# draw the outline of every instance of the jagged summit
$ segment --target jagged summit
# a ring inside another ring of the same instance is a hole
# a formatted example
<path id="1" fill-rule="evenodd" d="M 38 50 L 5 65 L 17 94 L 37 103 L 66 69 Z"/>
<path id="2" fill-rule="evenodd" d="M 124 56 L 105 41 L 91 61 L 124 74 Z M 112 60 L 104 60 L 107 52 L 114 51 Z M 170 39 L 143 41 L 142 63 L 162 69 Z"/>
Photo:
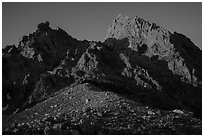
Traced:
<path id="1" fill-rule="evenodd" d="M 3 112 L 4 117 L 3 128 L 4 133 L 19 134 L 25 128 L 27 132 L 45 134 L 52 128 L 55 130 L 59 128 L 68 130 L 67 134 L 72 134 L 73 128 L 81 133 L 91 133 L 86 131 L 84 127 L 92 127 L 91 123 L 99 123 L 102 121 L 103 125 L 97 125 L 97 130 L 99 129 L 111 132 L 134 134 L 157 133 L 156 129 L 161 132 L 174 134 L 181 132 L 186 134 L 187 132 L 199 134 L 201 125 L 200 120 L 202 112 L 202 51 L 194 45 L 189 38 L 181 34 L 177 33 L 172 34 L 168 31 L 157 25 L 144 20 L 138 17 L 132 18 L 123 15 L 119 15 L 113 22 L 108 30 L 105 42 L 83 41 L 79 41 L 69 35 L 62 29 L 53 29 L 49 26 L 49 22 L 39 24 L 37 29 L 34 33 L 24 36 L 17 47 L 13 45 L 3 48 L 2 62 L 3 76 L 2 80 Z M 126 123 L 124 128 L 124 120 L 129 112 L 133 123 Z M 186 121 L 190 120 L 190 124 L 196 132 L 188 130 Z M 176 127 L 177 121 L 172 120 L 177 117 L 182 121 L 182 125 Z M 93 115 L 100 113 L 102 107 L 104 114 L 99 114 L 101 118 L 96 117 L 90 118 Z M 171 124 L 161 123 L 161 125 L 154 125 L 159 121 L 168 122 L 171 119 Z M 146 124 L 152 118 L 156 118 L 156 121 L 151 122 L 151 126 Z M 125 116 L 116 111 L 125 109 Z M 137 128 L 139 123 L 139 126 L 145 124 L 146 129 Z M 67 117 L 72 117 L 73 119 L 68 121 Z M 180 113 L 175 116 L 172 112 Z M 61 119 L 61 114 L 66 116 Z M 92 121 L 87 123 L 87 118 Z M 36 128 L 33 132 L 32 126 Z M 160 113 L 160 110 L 167 114 Z M 140 113 L 138 107 L 142 109 Z M 41 113 L 41 109 L 46 112 Z M 167 131 L 162 129 L 167 127 Z M 32 118 L 28 119 L 29 114 Z M 73 104 L 79 104 L 74 107 Z M 176 132 L 175 131 L 173 124 L 176 128 Z M 25 114 L 26 118 L 22 118 Z M 140 124 L 141 119 L 143 124 Z"/>
<path id="2" fill-rule="evenodd" d="M 171 69 L 173 73 L 181 75 L 185 78 L 190 82 L 192 82 L 197 85 L 200 81 L 194 81 L 191 75 L 194 72 L 188 72 L 187 66 L 192 71 L 193 71 L 193 67 L 197 67 L 196 65 L 189 63 L 184 63 L 184 57 L 189 58 L 189 56 L 194 56 L 194 53 L 191 51 L 194 50 L 199 54 L 200 57 L 201 53 L 201 52 L 189 39 L 182 35 L 177 33 L 172 34 L 168 31 L 158 26 L 154 23 L 151 23 L 140 18 L 136 16 L 135 18 L 130 18 L 126 16 L 120 14 L 113 22 L 113 23 L 108 30 L 107 38 L 112 38 L 119 39 L 128 38 L 129 42 L 129 47 L 134 50 L 138 52 L 141 52 L 142 54 L 151 58 L 157 58 L 160 60 L 164 60 L 168 62 L 168 65 L 170 69 Z M 200 64 L 201 63 L 200 59 L 196 59 L 192 62 L 196 62 L 196 64 Z M 176 44 L 180 41 L 181 41 L 178 37 L 185 41 L 182 42 L 184 43 Z M 184 46 L 185 51 L 179 51 L 181 50 L 181 46 Z M 179 58 L 179 61 L 175 61 L 175 58 Z M 174 70 L 177 68 L 181 68 L 181 70 Z M 171 66 L 175 63 L 175 67 Z M 192 50 L 190 50 L 188 49 L 192 48 Z M 186 61 L 189 60 L 189 59 L 186 59 Z"/>
<path id="3" fill-rule="evenodd" d="M 119 14 L 115 20 L 114 18 L 113 24 L 109 27 L 107 35 L 107 38 L 113 37 L 119 39 L 124 38 L 122 37 L 126 35 L 131 36 L 138 36 L 138 33 L 132 32 L 134 31 L 128 32 L 128 30 L 124 30 L 122 29 L 127 28 L 135 28 L 135 31 L 145 31 L 147 33 L 152 30 L 155 29 L 162 29 L 160 30 L 169 33 L 169 31 L 159 26 L 155 23 L 154 22 L 150 23 L 150 22 L 143 19 L 138 16 L 136 16 L 133 18 L 129 17 L 125 15 Z M 123 34 L 116 33 L 120 30 L 117 30 L 117 29 L 123 30 L 123 31 Z M 114 29 L 115 31 L 115 32 L 113 31 Z"/>

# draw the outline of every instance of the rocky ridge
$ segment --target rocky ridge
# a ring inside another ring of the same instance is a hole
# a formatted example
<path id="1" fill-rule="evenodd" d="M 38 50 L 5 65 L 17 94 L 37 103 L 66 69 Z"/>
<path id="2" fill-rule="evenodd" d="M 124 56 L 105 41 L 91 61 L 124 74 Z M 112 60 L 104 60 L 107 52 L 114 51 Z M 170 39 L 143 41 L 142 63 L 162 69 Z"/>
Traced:
<path id="1" fill-rule="evenodd" d="M 178 109 L 191 112 L 194 117 L 201 118 L 202 110 L 202 54 L 201 50 L 194 45 L 188 38 L 181 34 L 177 33 L 173 34 L 154 23 L 151 23 L 138 17 L 132 18 L 123 15 L 119 15 L 114 21 L 108 30 L 107 37 L 104 42 L 85 41 L 79 41 L 69 35 L 60 28 L 56 29 L 50 28 L 48 22 L 42 23 L 38 25 L 38 29 L 33 33 L 28 36 L 24 36 L 17 47 L 13 45 L 4 48 L 2 57 L 3 67 L 2 79 L 3 93 L 3 103 L 5 119 L 18 113 L 17 117 L 24 113 L 25 109 L 31 108 L 57 95 L 61 94 L 61 89 L 68 87 L 75 87 L 84 83 L 88 83 L 104 91 L 108 91 L 125 96 L 131 96 L 135 102 L 138 102 L 151 107 L 164 110 L 173 110 Z"/>

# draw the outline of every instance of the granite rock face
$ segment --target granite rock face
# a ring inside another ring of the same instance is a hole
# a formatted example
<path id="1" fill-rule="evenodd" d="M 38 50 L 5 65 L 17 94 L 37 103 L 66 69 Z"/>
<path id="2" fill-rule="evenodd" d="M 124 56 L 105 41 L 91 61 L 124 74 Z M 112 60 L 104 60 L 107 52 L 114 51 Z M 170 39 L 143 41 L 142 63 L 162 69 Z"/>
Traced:
<path id="1" fill-rule="evenodd" d="M 172 34 L 168 31 L 158 26 L 154 23 L 151 23 L 142 19 L 138 17 L 132 18 L 126 17 L 128 16 L 119 15 L 114 21 L 108 30 L 107 38 L 113 38 L 117 40 L 127 38 L 129 42 L 128 49 L 135 53 L 131 54 L 128 51 L 123 53 L 128 59 L 133 61 L 128 66 L 133 65 L 127 68 L 135 69 L 138 66 L 145 70 L 146 75 L 145 79 L 151 83 L 152 87 L 157 90 L 156 92 L 168 94 L 178 101 L 182 108 L 186 105 L 195 109 L 201 110 L 201 96 L 202 76 L 201 78 L 202 70 L 202 54 L 201 50 L 194 45 L 190 40 L 190 39 L 181 34 L 177 33 Z"/>
<path id="2" fill-rule="evenodd" d="M 107 38 L 112 38 L 119 39 L 128 38 L 129 42 L 129 48 L 130 48 L 137 52 L 141 55 L 147 56 L 153 60 L 160 60 L 168 62 L 168 69 L 172 71 L 172 73 L 181 76 L 181 80 L 187 83 L 193 84 L 195 86 L 201 85 L 201 63 L 202 65 L 201 58 L 201 52 L 190 40 L 190 39 L 181 34 L 177 33 L 172 34 L 168 31 L 158 26 L 154 23 L 150 23 L 138 17 L 132 18 L 127 17 L 120 14 L 114 21 L 110 28 L 108 30 Z"/>
<path id="3" fill-rule="evenodd" d="M 154 107 L 167 110 L 182 109 L 193 112 L 195 116 L 201 116 L 202 110 L 202 60 L 201 58 L 202 54 L 201 50 L 194 45 L 188 38 L 181 34 L 175 33 L 173 34 L 154 23 L 151 23 L 138 17 L 132 18 L 123 15 L 119 15 L 114 21 L 108 30 L 107 37 L 104 42 L 85 41 L 79 41 L 73 38 L 60 28 L 56 29 L 50 28 L 48 22 L 42 23 L 38 25 L 38 29 L 33 33 L 28 36 L 24 36 L 17 47 L 13 45 L 3 49 L 3 77 L 2 81 L 3 89 L 3 107 L 7 107 L 6 113 L 10 114 L 16 112 L 16 108 L 22 111 L 26 108 L 30 107 L 35 104 L 58 94 L 62 88 L 70 86 L 72 87 L 84 83 L 89 83 L 101 89 L 124 95 L 132 95 L 135 101 L 141 102 Z"/>

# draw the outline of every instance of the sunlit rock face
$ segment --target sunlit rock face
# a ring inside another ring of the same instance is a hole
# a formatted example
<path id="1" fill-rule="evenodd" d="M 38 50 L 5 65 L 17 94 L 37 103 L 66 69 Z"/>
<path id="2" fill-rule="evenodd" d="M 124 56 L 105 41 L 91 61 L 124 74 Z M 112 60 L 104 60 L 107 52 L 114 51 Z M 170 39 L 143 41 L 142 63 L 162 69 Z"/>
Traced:
<path id="1" fill-rule="evenodd" d="M 172 95 L 180 101 L 184 100 L 185 104 L 189 101 L 197 107 L 201 109 L 201 104 L 197 102 L 202 101 L 201 100 L 200 94 L 201 96 L 202 77 L 201 78 L 202 70 L 202 54 L 201 50 L 192 43 L 190 39 L 183 35 L 175 32 L 174 35 L 167 30 L 161 27 L 156 25 L 155 23 L 151 23 L 140 18 L 139 17 L 131 18 L 120 14 L 113 22 L 108 31 L 107 38 L 113 38 L 119 40 L 127 38 L 129 43 L 128 47 L 130 52 L 125 52 L 121 54 L 133 63 L 126 63 L 127 68 L 132 68 L 130 67 L 135 66 L 143 68 L 146 72 L 146 76 L 151 77 L 146 81 L 151 81 L 152 85 L 155 85 L 157 90 L 166 91 L 168 90 Z M 120 47 L 120 43 L 116 46 Z M 153 83 L 150 79 L 154 79 Z M 190 97 L 195 97 L 194 99 Z M 197 99 L 195 98 L 199 98 L 199 101 Z"/>
<path id="2" fill-rule="evenodd" d="M 163 28 L 158 26 L 154 23 L 151 23 L 142 19 L 138 17 L 132 18 L 127 17 L 120 14 L 114 21 L 108 30 L 107 38 L 112 38 L 119 39 L 128 38 L 129 42 L 129 48 L 139 53 L 139 55 L 144 55 L 154 60 L 163 60 L 168 63 L 168 67 L 173 73 L 181 76 L 182 81 L 193 84 L 195 86 L 201 85 L 201 77 L 198 76 L 201 74 L 201 52 L 190 40 L 190 39 L 181 34 L 177 33 L 172 34 L 167 30 Z"/>

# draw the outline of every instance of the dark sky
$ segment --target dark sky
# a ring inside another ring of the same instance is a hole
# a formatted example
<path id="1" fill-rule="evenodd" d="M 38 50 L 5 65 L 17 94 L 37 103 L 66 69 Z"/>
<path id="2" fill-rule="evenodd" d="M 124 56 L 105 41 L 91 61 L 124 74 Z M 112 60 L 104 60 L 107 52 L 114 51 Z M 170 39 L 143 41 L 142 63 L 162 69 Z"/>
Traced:
<path id="1" fill-rule="evenodd" d="M 38 24 L 45 21 L 49 21 L 52 27 L 59 27 L 63 29 L 72 36 L 82 40 L 85 39 L 90 40 L 103 41 L 106 36 L 107 30 L 113 21 L 120 13 L 127 16 L 132 17 L 138 16 L 144 19 L 155 22 L 159 25 L 171 31 L 172 32 L 176 31 L 185 35 L 191 39 L 198 47 L 202 48 L 202 3 L 167 3 L 169 2 L 161 3 L 156 2 L 152 3 L 149 2 L 141 3 L 136 2 L 132 3 L 126 3 L 122 2 L 118 3 L 55 3 L 5 3 L 5 1 L 2 5 L 2 24 L 3 46 L 10 44 L 16 44 L 20 39 L 23 35 L 27 35 L 35 31 Z"/>

